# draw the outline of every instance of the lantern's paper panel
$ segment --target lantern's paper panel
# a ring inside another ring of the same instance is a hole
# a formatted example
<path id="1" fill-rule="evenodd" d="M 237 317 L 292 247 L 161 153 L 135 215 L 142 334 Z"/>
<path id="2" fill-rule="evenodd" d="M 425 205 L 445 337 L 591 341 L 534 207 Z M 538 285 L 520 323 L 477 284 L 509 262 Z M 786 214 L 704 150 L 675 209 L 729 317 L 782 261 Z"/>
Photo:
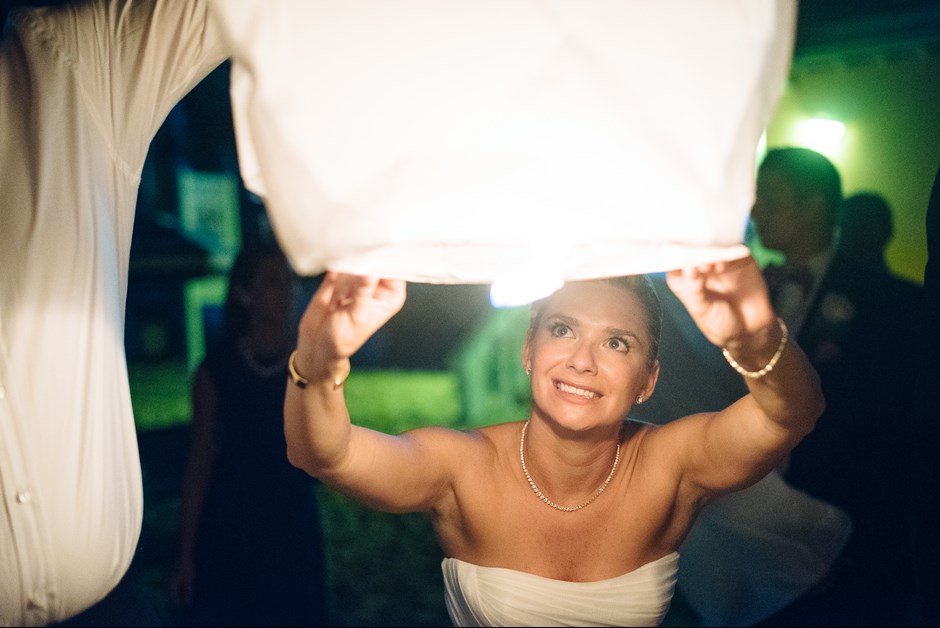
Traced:
<path id="1" fill-rule="evenodd" d="M 242 175 L 248 188 L 263 197 L 276 233 L 299 273 L 314 274 L 330 269 L 433 283 L 489 283 L 505 275 L 541 268 L 571 279 L 657 271 L 748 254 L 742 242 L 753 195 L 754 165 L 758 143 L 784 85 L 792 53 L 796 4 L 791 0 L 658 0 L 643 3 L 619 0 L 214 0 L 212 8 L 228 37 L 233 56 L 231 93 Z"/>

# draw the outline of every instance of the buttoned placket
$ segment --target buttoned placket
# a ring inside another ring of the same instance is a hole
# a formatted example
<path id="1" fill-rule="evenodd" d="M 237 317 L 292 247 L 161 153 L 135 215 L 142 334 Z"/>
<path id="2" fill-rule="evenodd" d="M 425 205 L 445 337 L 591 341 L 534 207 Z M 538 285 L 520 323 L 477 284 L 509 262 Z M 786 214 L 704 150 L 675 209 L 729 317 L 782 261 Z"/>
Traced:
<path id="1" fill-rule="evenodd" d="M 48 546 L 43 542 L 42 525 L 39 509 L 31 489 L 27 460 L 23 456 L 23 452 L 29 449 L 23 446 L 14 416 L 13 396 L 15 392 L 10 386 L 10 354 L 6 338 L 0 334 L 0 497 L 9 515 L 9 528 L 0 538 L 0 542 L 8 546 L 0 548 L 0 553 L 9 553 L 16 556 L 16 560 L 9 561 L 13 569 L 20 569 L 20 574 L 7 574 L 23 582 L 23 614 L 19 622 L 23 625 L 45 625 L 50 621 L 51 600 L 53 593 L 48 586 Z M 0 330 L 6 329 L 2 311 L 0 313 Z"/>

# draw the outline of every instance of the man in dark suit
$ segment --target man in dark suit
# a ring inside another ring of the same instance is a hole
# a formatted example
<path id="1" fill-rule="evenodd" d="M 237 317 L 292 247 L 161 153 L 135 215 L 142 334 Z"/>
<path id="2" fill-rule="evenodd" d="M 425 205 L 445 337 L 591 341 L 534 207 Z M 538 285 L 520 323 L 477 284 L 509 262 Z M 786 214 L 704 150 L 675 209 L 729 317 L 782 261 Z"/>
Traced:
<path id="1" fill-rule="evenodd" d="M 913 561 L 911 515 L 914 504 L 912 499 L 911 432 L 915 416 L 912 386 L 917 374 L 916 346 L 921 288 L 839 253 L 837 246 L 837 208 L 842 196 L 839 172 L 825 156 L 805 148 L 779 148 L 768 151 L 759 169 L 752 218 L 762 244 L 783 254 L 786 263 L 765 268 L 765 276 L 776 308 L 820 374 L 828 408 L 816 428 L 791 454 L 783 476 L 793 486 L 849 512 L 854 530 L 826 584 L 769 619 L 765 625 L 912 625 Z"/>

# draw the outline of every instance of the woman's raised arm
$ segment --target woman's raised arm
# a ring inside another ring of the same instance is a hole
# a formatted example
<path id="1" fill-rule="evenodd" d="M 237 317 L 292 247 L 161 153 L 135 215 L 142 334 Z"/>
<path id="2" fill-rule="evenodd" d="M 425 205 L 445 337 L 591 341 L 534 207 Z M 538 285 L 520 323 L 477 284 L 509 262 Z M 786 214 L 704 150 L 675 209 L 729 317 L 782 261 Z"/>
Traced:
<path id="1" fill-rule="evenodd" d="M 442 459 L 429 441 L 444 435 L 434 428 L 421 429 L 395 436 L 352 425 L 345 402 L 343 386 L 350 369 L 350 357 L 404 305 L 407 285 L 404 281 L 329 272 L 312 298 L 300 321 L 297 347 L 289 362 L 291 379 L 287 384 L 284 416 L 288 458 L 292 464 L 369 506 L 386 511 L 424 510 L 435 500 L 441 486 L 436 460 Z"/>
<path id="2" fill-rule="evenodd" d="M 669 272 L 667 278 L 668 285 L 683 303 L 702 332 L 712 343 L 723 348 L 730 368 L 735 368 L 744 378 L 750 393 L 723 411 L 696 420 L 702 431 L 690 430 L 694 442 L 687 448 L 691 476 L 707 490 L 728 490 L 745 486 L 756 481 L 778 464 L 799 441 L 812 430 L 825 405 L 817 373 L 773 310 L 760 269 L 752 256 L 742 259 Z"/>

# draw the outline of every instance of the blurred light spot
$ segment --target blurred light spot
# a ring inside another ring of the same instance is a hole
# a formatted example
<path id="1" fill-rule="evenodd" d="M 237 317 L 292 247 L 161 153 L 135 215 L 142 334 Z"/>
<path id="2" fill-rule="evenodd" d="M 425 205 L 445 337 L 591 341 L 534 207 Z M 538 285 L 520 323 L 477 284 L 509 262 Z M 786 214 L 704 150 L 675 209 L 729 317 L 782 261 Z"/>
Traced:
<path id="1" fill-rule="evenodd" d="M 564 282 L 562 277 L 559 273 L 527 265 L 510 271 L 497 278 L 492 284 L 490 290 L 490 302 L 495 307 L 513 307 L 526 304 L 551 294 L 562 286 Z"/>
<path id="2" fill-rule="evenodd" d="M 820 118 L 813 118 L 802 121 L 798 126 L 795 135 L 797 142 L 801 145 L 814 150 L 825 153 L 833 150 L 844 138 L 846 129 L 843 123 L 836 120 Z"/>

